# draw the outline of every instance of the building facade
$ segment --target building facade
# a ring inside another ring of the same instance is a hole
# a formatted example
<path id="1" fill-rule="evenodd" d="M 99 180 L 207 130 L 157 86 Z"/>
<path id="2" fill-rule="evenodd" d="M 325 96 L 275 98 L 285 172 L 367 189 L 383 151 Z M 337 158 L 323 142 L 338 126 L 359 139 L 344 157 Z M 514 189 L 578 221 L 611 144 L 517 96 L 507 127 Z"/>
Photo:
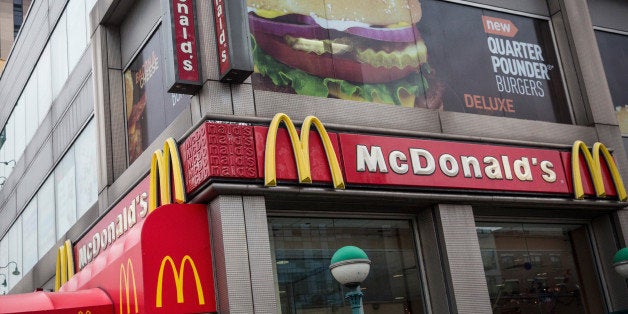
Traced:
<path id="1" fill-rule="evenodd" d="M 175 303 L 174 291 L 187 293 L 175 302 L 187 312 L 254 313 L 316 313 L 349 312 L 350 306 L 343 296 L 348 290 L 335 281 L 328 269 L 334 251 L 349 244 L 363 248 L 371 261 L 371 272 L 362 285 L 364 313 L 603 313 L 628 310 L 628 285 L 612 268 L 613 254 L 626 245 L 628 222 L 624 183 L 628 173 L 625 81 L 628 77 L 628 4 L 612 0 L 443 1 L 439 0 L 375 1 L 358 9 L 324 1 L 172 1 L 66 0 L 32 2 L 0 80 L 0 181 L 0 281 L 0 293 L 15 295 L 40 289 L 68 293 L 95 288 L 107 290 L 116 313 L 158 312 Z M 177 289 L 160 285 L 169 260 Z M 197 286 L 183 284 L 183 269 L 193 269 Z M 183 250 L 180 257 L 155 253 L 167 248 Z M 129 275 L 133 278 L 135 301 L 129 301 Z M 158 207 L 170 202 L 190 204 L 174 209 Z M 186 251 L 206 252 L 201 259 Z"/>

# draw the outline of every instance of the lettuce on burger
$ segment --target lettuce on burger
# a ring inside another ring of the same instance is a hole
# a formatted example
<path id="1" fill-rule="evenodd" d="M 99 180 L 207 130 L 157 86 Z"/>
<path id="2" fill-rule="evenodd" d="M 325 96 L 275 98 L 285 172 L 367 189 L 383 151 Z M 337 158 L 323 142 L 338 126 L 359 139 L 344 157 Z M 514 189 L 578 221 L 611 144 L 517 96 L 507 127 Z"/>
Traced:
<path id="1" fill-rule="evenodd" d="M 418 0 L 304 0 L 300 1 L 282 0 L 248 0 L 249 20 L 252 38 L 255 71 L 270 80 L 277 87 L 290 89 L 299 94 L 374 102 L 414 107 L 439 108 L 443 105 L 438 88 L 429 88 L 430 69 L 427 63 L 427 48 L 416 27 L 422 13 Z"/>

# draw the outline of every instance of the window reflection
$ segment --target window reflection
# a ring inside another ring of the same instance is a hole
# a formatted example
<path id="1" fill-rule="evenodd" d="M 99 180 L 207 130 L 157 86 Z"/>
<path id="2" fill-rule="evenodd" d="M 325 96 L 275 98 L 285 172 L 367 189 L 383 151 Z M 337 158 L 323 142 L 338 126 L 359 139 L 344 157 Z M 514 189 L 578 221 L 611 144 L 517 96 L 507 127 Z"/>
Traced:
<path id="1" fill-rule="evenodd" d="M 336 311 L 343 312 L 350 311 L 350 305 L 344 300 L 345 288 L 334 280 L 328 268 L 333 254 L 336 250 L 346 245 L 355 245 L 363 249 L 372 261 L 370 274 L 361 286 L 364 294 L 364 313 L 423 313 L 424 309 L 414 240 L 410 222 L 403 220 L 326 219 L 316 218 L 271 218 L 269 222 L 277 277 L 275 278 L 281 302 L 281 313 L 328 313 Z"/>
<path id="2" fill-rule="evenodd" d="M 581 313 L 586 311 L 585 304 L 594 304 L 600 299 L 596 287 L 587 286 L 579 274 L 585 272 L 595 275 L 595 269 L 589 269 L 591 264 L 579 262 L 576 258 L 579 254 L 581 259 L 589 254 L 585 241 L 575 241 L 574 236 L 583 236 L 586 232 L 583 226 L 492 223 L 478 223 L 476 227 L 485 268 L 486 280 L 494 313 Z M 500 260 L 497 264 L 491 260 L 496 254 Z M 585 291 L 590 293 L 585 301 Z"/>

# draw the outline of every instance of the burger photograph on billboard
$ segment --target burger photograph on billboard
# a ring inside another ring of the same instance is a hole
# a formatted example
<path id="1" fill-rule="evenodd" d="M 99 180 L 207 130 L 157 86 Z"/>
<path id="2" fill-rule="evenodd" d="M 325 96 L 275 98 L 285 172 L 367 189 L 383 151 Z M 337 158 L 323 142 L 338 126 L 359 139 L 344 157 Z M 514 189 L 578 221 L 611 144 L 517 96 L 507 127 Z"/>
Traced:
<path id="1" fill-rule="evenodd" d="M 364 101 L 411 107 L 441 108 L 442 104 L 437 88 L 429 88 L 430 73 L 427 48 L 416 26 L 423 15 L 418 1 L 397 1 L 365 0 L 356 5 L 356 1 L 340 0 L 294 1 L 274 0 L 248 0 L 249 22 L 252 39 L 254 64 L 258 75 L 254 76 L 255 84 L 262 89 L 290 92 L 306 95 Z"/>
<path id="2" fill-rule="evenodd" d="M 478 7 L 436 0 L 364 0 L 359 2 L 342 0 L 287 1 L 283 0 L 247 0 L 253 59 L 255 70 L 252 80 L 255 89 L 312 96 L 343 99 L 418 108 L 423 108 L 562 123 L 572 122 L 548 20 L 490 10 Z"/>

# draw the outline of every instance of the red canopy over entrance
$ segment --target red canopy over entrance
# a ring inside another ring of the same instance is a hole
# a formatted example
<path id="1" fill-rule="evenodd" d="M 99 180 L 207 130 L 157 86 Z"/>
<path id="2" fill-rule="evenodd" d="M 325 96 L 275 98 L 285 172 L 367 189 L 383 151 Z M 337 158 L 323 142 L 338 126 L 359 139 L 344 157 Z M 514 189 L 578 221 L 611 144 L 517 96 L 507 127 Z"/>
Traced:
<path id="1" fill-rule="evenodd" d="M 72 292 L 39 292 L 0 296 L 0 313 L 4 314 L 15 313 L 40 313 L 42 312 L 60 314 L 75 314 L 80 313 L 103 314 L 109 314 L 114 313 L 112 300 L 109 297 L 106 292 L 98 288 Z"/>
<path id="2" fill-rule="evenodd" d="M 97 257 L 90 261 L 55 293 L 39 292 L 17 295 L 0 296 L 0 313 L 71 313 L 75 314 L 124 313 L 201 313 L 216 312 L 216 302 L 215 298 L 208 219 L 206 205 L 192 204 L 172 204 L 159 207 L 105 249 L 101 247 Z"/>

